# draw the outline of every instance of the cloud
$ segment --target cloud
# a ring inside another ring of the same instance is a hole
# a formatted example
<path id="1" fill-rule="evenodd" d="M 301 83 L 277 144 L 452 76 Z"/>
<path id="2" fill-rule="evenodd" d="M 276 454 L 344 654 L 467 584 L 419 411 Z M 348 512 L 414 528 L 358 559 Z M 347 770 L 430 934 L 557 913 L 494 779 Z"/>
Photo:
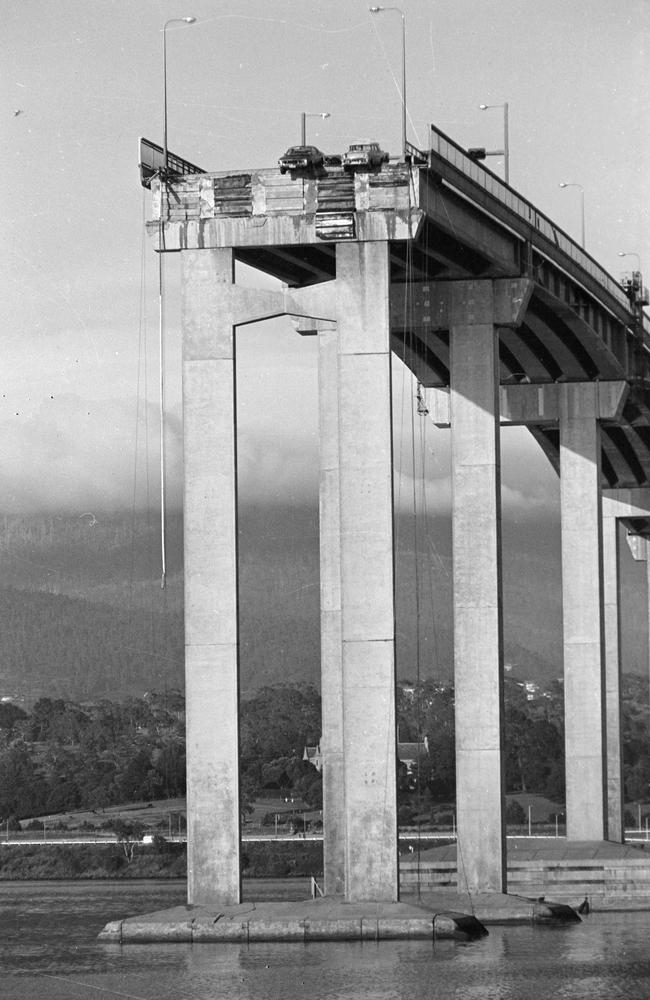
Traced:
<path id="1" fill-rule="evenodd" d="M 159 502 L 159 421 L 156 407 L 141 408 L 138 415 L 134 401 L 122 399 L 90 400 L 74 395 L 62 395 L 42 402 L 33 415 L 5 420 L 0 426 L 0 481 L 2 485 L 1 508 L 6 514 L 48 510 L 109 510 L 132 506 L 157 506 Z M 180 421 L 173 413 L 166 421 L 166 444 L 168 503 L 181 504 L 182 440 Z"/>
<path id="2" fill-rule="evenodd" d="M 503 428 L 501 438 L 501 500 L 503 513 L 518 520 L 559 517 L 559 479 L 543 452 L 525 428 Z M 426 446 L 423 451 L 418 444 L 416 451 L 416 461 L 420 469 L 424 460 L 426 468 L 425 477 L 419 470 L 414 484 L 412 472 L 412 457 L 409 445 L 395 450 L 396 503 L 402 510 L 412 507 L 414 491 L 418 508 L 425 502 L 429 513 L 446 514 L 451 511 L 452 493 L 450 444 L 450 431 L 426 426 Z"/>
<path id="3" fill-rule="evenodd" d="M 293 439 L 286 436 L 273 436 L 259 433 L 255 435 L 242 435 L 238 448 L 238 464 L 240 499 L 272 503 L 318 503 L 318 460 L 313 441 L 306 437 L 298 436 Z"/>

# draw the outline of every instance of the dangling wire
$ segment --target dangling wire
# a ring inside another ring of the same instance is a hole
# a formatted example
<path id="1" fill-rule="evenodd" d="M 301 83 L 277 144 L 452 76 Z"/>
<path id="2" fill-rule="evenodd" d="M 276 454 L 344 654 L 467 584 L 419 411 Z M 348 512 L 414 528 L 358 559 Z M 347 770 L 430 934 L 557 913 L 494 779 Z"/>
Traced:
<path id="1" fill-rule="evenodd" d="M 159 284 L 159 407 L 160 429 L 160 501 L 161 505 L 160 522 L 161 556 L 161 589 L 165 590 L 166 584 L 166 465 L 165 442 L 165 325 L 164 302 L 164 261 L 163 244 L 164 236 L 162 187 L 165 182 L 161 180 L 161 200 L 159 224 L 159 248 L 158 252 L 159 264 L 158 270 Z"/>
<path id="2" fill-rule="evenodd" d="M 422 733 L 421 706 L 421 608 L 417 493 L 418 475 L 418 464 L 416 452 L 416 436 L 418 432 L 422 433 L 422 421 L 416 429 L 416 409 L 411 398 L 411 404 L 409 408 L 410 423 L 411 463 L 412 476 L 411 503 L 414 563 L 415 621 L 416 713 L 417 805 L 417 891 L 420 895 L 420 856 L 422 847 L 421 828 L 422 797 L 421 780 Z M 415 343 L 412 286 L 414 279 L 414 267 L 411 240 L 406 242 L 405 278 L 406 289 L 403 322 L 405 333 L 405 357 L 416 358 Z M 414 201 L 412 187 L 414 175 L 410 172 L 408 189 L 409 205 L 409 219 Z M 418 380 L 416 392 L 418 414 L 423 415 L 421 386 Z"/>

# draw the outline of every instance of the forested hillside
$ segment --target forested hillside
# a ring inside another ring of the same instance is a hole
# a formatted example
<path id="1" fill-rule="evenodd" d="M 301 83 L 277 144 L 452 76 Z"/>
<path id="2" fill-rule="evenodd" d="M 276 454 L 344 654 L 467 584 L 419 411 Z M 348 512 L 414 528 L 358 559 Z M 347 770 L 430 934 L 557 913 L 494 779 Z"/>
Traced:
<path id="1" fill-rule="evenodd" d="M 167 567 L 166 588 L 160 588 L 160 526 L 155 512 L 104 512 L 97 510 L 71 514 L 0 516 L 0 696 L 14 696 L 29 705 L 42 695 L 74 699 L 139 696 L 148 690 L 183 686 L 183 606 L 182 515 L 170 511 L 166 524 Z M 242 504 L 239 525 L 241 666 L 241 689 L 245 696 L 279 682 L 320 684 L 318 510 L 278 500 L 275 504 Z M 415 522 L 404 513 L 396 520 L 397 677 L 402 679 L 450 682 L 453 674 L 451 571 L 451 536 L 449 518 L 433 515 Z M 547 527 L 537 532 L 528 524 L 510 523 L 504 531 L 504 656 L 520 676 L 547 684 L 561 675 L 561 632 L 559 538 Z M 632 613 L 641 588 L 625 573 L 622 578 L 628 627 L 623 637 L 623 665 L 625 671 L 647 670 L 642 616 Z M 630 645 L 629 628 L 636 630 L 637 639 Z"/>
<path id="2" fill-rule="evenodd" d="M 80 699 L 122 697 L 142 694 L 148 690 L 183 686 L 183 637 L 182 612 L 179 608 L 155 612 L 136 607 L 132 609 L 44 592 L 24 591 L 5 587 L 0 590 L 0 691 L 27 704 L 43 696 Z"/>

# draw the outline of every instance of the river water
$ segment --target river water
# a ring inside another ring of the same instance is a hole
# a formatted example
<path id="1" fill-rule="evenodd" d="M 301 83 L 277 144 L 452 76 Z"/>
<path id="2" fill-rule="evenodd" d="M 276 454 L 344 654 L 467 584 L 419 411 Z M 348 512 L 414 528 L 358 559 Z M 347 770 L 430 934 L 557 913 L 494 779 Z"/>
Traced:
<path id="1" fill-rule="evenodd" d="M 476 942 L 413 942 L 222 945 L 105 945 L 95 939 L 107 921 L 185 902 L 184 883 L 50 883 L 0 883 L 0 997 L 4 1000 L 110 1000 L 117 997 L 132 1000 L 392 1000 L 536 1000 L 542 999 L 641 1000 L 650 996 L 650 913 L 591 914 L 580 923 L 555 928 L 540 926 L 492 926 L 488 936 Z"/>

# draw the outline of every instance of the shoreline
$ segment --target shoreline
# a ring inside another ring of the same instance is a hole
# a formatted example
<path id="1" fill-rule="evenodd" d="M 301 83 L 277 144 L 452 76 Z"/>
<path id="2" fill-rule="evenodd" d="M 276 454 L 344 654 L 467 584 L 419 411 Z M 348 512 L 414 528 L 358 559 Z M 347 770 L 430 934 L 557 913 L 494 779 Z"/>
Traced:
<path id="1" fill-rule="evenodd" d="M 95 844 L 59 844 L 0 845 L 0 882 L 43 881 L 89 881 L 186 880 L 186 844 L 166 843 L 158 847 L 151 845 L 127 845 L 114 841 Z M 322 878 L 322 842 L 304 840 L 297 842 L 265 842 L 247 843 L 242 853 L 242 879 L 287 879 Z"/>

